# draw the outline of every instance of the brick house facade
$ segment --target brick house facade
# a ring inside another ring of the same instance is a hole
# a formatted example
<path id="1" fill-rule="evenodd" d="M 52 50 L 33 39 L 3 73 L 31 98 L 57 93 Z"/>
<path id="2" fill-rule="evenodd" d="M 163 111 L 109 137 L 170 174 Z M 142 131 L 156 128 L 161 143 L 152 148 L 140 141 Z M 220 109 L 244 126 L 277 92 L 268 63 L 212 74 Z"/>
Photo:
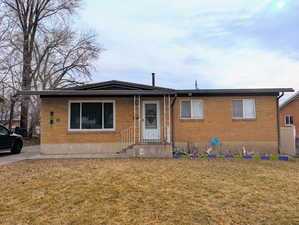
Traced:
<path id="1" fill-rule="evenodd" d="M 296 135 L 298 139 L 299 137 L 299 93 L 297 93 L 294 95 L 285 102 L 280 105 L 280 125 L 281 127 L 294 126 L 296 127 Z"/>
<path id="2" fill-rule="evenodd" d="M 210 138 L 216 138 L 220 141 L 214 151 L 225 153 L 240 153 L 244 148 L 250 152 L 270 154 L 277 154 L 279 150 L 278 97 L 281 92 L 294 91 L 290 89 L 213 89 L 175 90 L 166 88 L 156 87 L 153 81 L 153 86 L 117 81 L 110 81 L 67 89 L 43 91 L 27 91 L 19 93 L 25 95 L 41 95 L 41 148 L 43 154 L 109 153 L 113 154 L 128 148 L 136 148 L 146 155 L 147 146 L 158 146 L 160 152 L 149 156 L 159 156 L 166 157 L 170 156 L 173 146 L 187 151 L 203 153 L 210 147 Z M 161 145 L 166 151 L 161 154 Z"/>

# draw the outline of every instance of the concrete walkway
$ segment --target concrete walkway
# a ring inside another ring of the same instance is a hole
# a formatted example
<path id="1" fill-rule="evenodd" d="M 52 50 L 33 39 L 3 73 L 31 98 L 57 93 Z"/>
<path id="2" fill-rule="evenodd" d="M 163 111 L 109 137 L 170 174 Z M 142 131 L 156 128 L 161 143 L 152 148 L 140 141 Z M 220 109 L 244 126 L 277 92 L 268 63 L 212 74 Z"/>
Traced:
<path id="1" fill-rule="evenodd" d="M 30 159 L 54 159 L 75 158 L 81 158 L 85 159 L 98 158 L 129 158 L 129 156 L 125 154 L 80 154 L 60 155 L 44 155 L 40 154 L 40 146 L 36 145 L 38 146 L 33 146 L 25 147 L 23 148 L 21 153 L 19 154 L 14 155 L 9 153 L 10 152 L 4 153 L 6 152 L 0 152 L 0 166 L 8 164 L 19 161 Z"/>
<path id="2" fill-rule="evenodd" d="M 3 165 L 19 161 L 27 159 L 32 159 L 41 157 L 40 156 L 40 146 L 35 146 L 25 147 L 21 150 L 23 151 L 19 154 L 10 154 L 10 152 L 0 152 L 0 166 Z"/>

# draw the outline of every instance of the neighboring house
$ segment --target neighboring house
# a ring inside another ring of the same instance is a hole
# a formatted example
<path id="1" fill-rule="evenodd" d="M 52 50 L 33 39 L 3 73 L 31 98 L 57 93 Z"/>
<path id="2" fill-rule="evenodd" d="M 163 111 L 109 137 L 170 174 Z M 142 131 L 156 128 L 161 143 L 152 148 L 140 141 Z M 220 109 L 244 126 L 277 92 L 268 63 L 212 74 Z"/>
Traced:
<path id="1" fill-rule="evenodd" d="M 299 137 L 299 92 L 298 92 L 295 94 L 287 100 L 280 105 L 280 125 L 281 127 L 294 126 L 296 127 L 296 135 L 298 139 Z"/>
<path id="2" fill-rule="evenodd" d="M 13 119 L 12 122 L 12 128 L 20 127 L 20 120 L 18 119 Z M 0 120 L 0 124 L 8 128 L 9 124 L 9 120 Z"/>
<path id="3" fill-rule="evenodd" d="M 98 153 L 115 153 L 125 150 L 133 150 L 136 154 L 147 156 L 167 157 L 171 155 L 171 150 L 173 146 L 186 150 L 205 152 L 210 146 L 210 141 L 213 137 L 218 139 L 220 143 L 217 149 L 223 152 L 240 153 L 244 147 L 249 151 L 270 154 L 277 154 L 279 150 L 278 97 L 281 92 L 292 92 L 293 89 L 210 89 L 179 90 L 157 87 L 153 78 L 153 85 L 147 85 L 117 81 L 111 81 L 87 85 L 66 89 L 42 91 L 25 91 L 18 93 L 24 95 L 41 95 L 41 145 L 42 153 L 51 154 Z"/>

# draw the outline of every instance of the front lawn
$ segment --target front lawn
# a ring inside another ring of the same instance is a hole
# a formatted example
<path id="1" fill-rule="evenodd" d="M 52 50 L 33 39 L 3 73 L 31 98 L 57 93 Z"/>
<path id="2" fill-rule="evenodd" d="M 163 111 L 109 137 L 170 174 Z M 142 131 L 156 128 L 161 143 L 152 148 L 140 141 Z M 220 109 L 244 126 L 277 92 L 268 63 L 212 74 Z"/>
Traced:
<path id="1" fill-rule="evenodd" d="M 291 162 L 230 159 L 137 160 L 133 159 L 115 160 L 101 160 L 68 159 L 64 160 L 36 160 L 20 162 L 0 167 L 0 225 L 43 225 L 48 224 L 89 225 L 112 224 L 127 225 L 176 224 L 180 225 L 201 224 L 227 225 L 232 224 L 291 224 L 299 224 L 299 162 Z"/>

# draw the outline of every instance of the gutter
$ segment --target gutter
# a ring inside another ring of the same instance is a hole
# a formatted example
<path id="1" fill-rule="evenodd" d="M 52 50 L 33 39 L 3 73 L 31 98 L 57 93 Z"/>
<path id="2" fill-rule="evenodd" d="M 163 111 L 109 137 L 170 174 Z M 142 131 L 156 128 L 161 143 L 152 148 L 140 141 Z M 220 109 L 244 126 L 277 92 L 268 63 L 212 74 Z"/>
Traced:
<path id="1" fill-rule="evenodd" d="M 279 155 L 281 152 L 281 148 L 280 144 L 281 144 L 280 138 L 281 134 L 280 129 L 280 112 L 279 101 L 285 94 L 285 92 L 281 92 L 283 93 L 279 95 L 276 100 L 277 114 L 277 124 L 278 140 L 278 151 Z"/>
<path id="2" fill-rule="evenodd" d="M 176 101 L 177 97 L 177 94 L 175 94 L 171 104 L 171 118 L 172 122 L 170 123 L 172 123 L 171 130 L 171 136 L 172 148 L 176 147 L 175 146 L 174 141 L 174 135 L 175 121 L 174 116 L 175 118 L 174 113 L 174 105 Z"/>

